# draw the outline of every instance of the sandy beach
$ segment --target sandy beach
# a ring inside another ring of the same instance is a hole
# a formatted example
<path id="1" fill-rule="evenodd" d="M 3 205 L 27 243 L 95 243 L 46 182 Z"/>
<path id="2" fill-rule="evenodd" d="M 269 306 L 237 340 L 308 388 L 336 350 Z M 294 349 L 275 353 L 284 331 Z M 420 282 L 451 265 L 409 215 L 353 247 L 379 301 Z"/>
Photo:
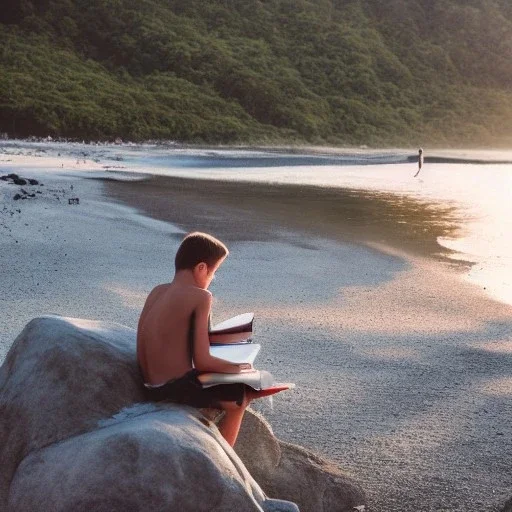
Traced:
<path id="1" fill-rule="evenodd" d="M 172 279 L 173 256 L 183 234 L 193 229 L 207 230 L 228 242 L 231 254 L 213 284 L 215 322 L 244 311 L 256 312 L 256 337 L 263 347 L 256 364 L 272 372 L 278 380 L 296 382 L 294 390 L 254 405 L 268 418 L 278 438 L 309 448 L 328 458 L 361 483 L 369 497 L 371 512 L 453 511 L 468 512 L 498 511 L 512 494 L 512 400 L 512 307 L 491 299 L 478 287 L 460 279 L 466 264 L 451 261 L 436 239 L 456 233 L 458 226 L 452 208 L 433 210 L 431 205 L 390 194 L 349 189 L 327 190 L 316 187 L 256 184 L 131 175 L 128 182 L 121 172 L 107 180 L 101 162 L 68 158 L 0 155 L 0 175 L 15 173 L 40 183 L 22 187 L 35 197 L 13 200 L 21 186 L 0 180 L 0 284 L 0 362 L 15 337 L 32 317 L 49 313 L 111 321 L 134 327 L 146 296 L 154 285 Z M 79 205 L 67 203 L 78 196 Z M 396 229 L 405 220 L 407 228 Z"/>

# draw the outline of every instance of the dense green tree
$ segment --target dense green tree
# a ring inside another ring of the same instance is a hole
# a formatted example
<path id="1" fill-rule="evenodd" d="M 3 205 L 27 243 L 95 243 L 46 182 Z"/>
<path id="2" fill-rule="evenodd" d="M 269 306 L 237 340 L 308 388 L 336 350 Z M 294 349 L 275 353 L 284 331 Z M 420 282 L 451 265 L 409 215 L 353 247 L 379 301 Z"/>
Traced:
<path id="1" fill-rule="evenodd" d="M 236 142 L 297 140 L 341 144 L 485 144 L 510 142 L 512 110 L 512 8 L 509 0 L 3 0 L 0 17 L 0 130 L 15 135 L 52 135 L 82 138 L 169 138 L 189 141 Z"/>

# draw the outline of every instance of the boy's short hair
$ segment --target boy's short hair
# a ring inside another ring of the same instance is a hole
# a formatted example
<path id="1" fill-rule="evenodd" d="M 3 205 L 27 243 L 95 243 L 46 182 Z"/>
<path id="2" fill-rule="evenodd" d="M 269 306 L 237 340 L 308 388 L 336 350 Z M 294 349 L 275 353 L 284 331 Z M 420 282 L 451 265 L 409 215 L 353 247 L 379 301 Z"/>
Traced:
<path id="1" fill-rule="evenodd" d="M 221 241 L 210 235 L 200 232 L 193 232 L 186 235 L 177 251 L 175 259 L 175 270 L 193 269 L 198 264 L 202 262 L 206 263 L 208 267 L 214 266 L 219 260 L 230 254 L 227 248 Z"/>

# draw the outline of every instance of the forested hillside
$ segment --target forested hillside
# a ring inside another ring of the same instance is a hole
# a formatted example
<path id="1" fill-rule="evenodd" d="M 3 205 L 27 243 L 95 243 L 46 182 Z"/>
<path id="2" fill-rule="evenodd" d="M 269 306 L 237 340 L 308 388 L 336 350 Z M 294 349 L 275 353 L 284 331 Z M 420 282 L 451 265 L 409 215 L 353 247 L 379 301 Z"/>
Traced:
<path id="1" fill-rule="evenodd" d="M 314 143 L 385 145 L 407 144 L 480 145 L 512 143 L 512 2 L 508 0 L 2 0 L 0 11 L 0 130 L 12 136 L 47 135 L 91 139 L 123 138 L 137 140 L 160 138 L 194 142 L 267 142 L 306 141 Z"/>

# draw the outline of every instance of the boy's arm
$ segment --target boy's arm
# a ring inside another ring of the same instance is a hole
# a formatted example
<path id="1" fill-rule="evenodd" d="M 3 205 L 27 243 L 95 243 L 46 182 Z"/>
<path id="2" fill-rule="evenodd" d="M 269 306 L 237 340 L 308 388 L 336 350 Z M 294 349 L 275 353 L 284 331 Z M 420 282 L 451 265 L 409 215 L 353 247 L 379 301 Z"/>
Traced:
<path id="1" fill-rule="evenodd" d="M 211 292 L 203 291 L 195 310 L 196 311 L 195 318 L 193 361 L 196 369 L 205 372 L 230 373 L 238 373 L 242 370 L 251 368 L 251 364 L 234 364 L 222 359 L 210 355 L 209 325 L 208 322 L 212 300 Z"/>

